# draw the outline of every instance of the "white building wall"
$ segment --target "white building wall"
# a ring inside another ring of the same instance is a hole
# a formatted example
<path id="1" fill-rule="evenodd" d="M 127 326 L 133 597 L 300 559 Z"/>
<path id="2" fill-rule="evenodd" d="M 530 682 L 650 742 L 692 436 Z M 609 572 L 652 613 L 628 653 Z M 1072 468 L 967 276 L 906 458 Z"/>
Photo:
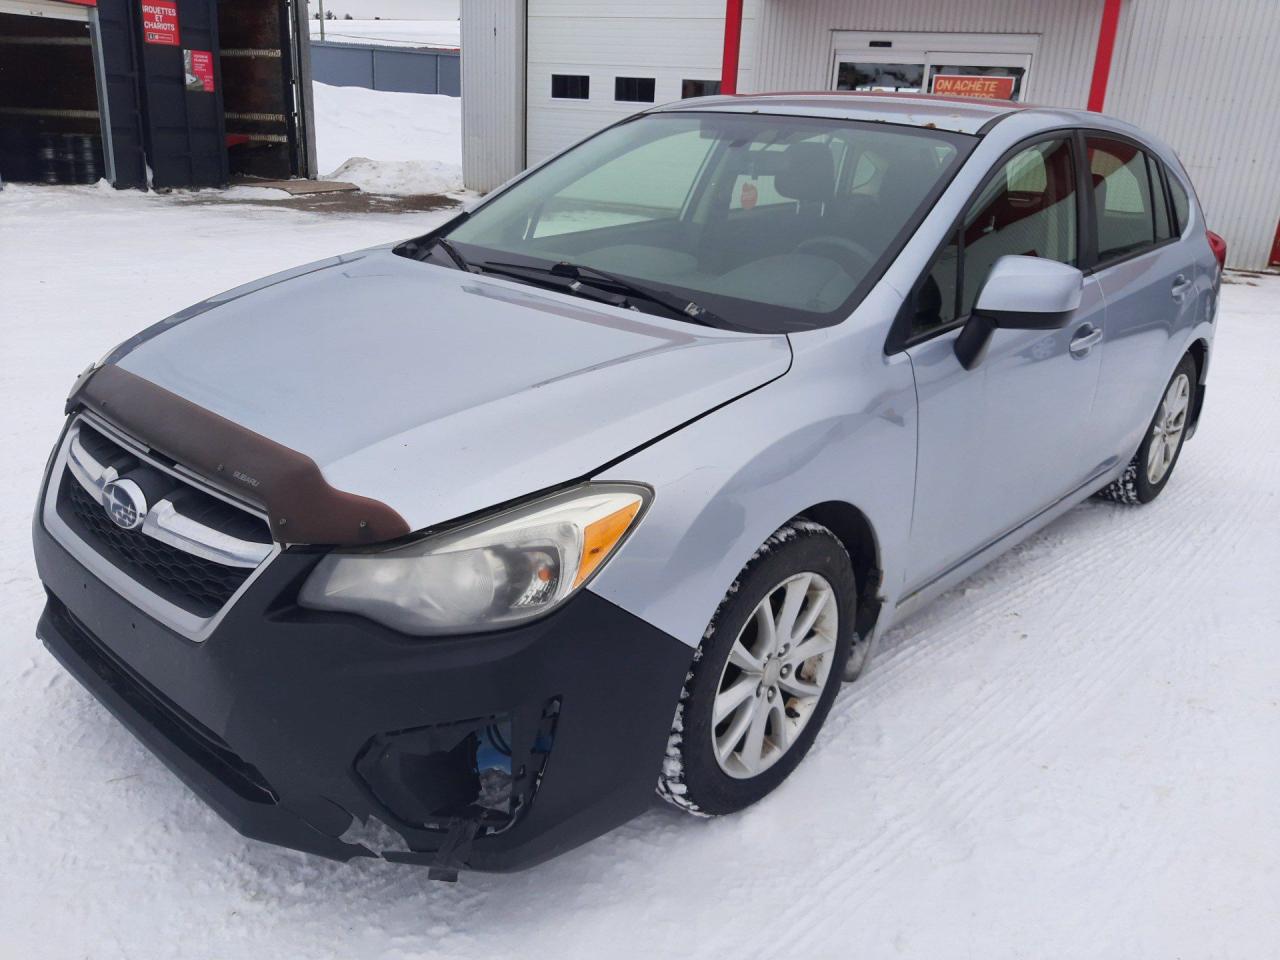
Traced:
<path id="1" fill-rule="evenodd" d="M 470 189 L 485 192 L 501 184 L 525 167 L 525 55 L 526 29 L 525 0 L 466 0 L 460 26 L 461 48 L 462 124 L 464 183 Z"/>
<path id="2" fill-rule="evenodd" d="M 1171 143 L 1190 173 L 1212 229 L 1227 239 L 1229 265 L 1257 269 L 1266 265 L 1280 219 L 1280 53 L 1280 3 L 1275 0 L 1125 0 L 1104 110 L 1151 131 Z"/>
<path id="3" fill-rule="evenodd" d="M 642 4 L 632 0 L 529 0 L 527 162 L 534 165 L 610 123 L 646 108 L 650 104 L 613 101 L 615 76 L 653 77 L 656 81 L 656 104 L 680 99 L 682 79 L 720 80 L 723 46 L 725 0 L 651 0 Z M 585 74 L 590 76 L 590 100 L 558 100 L 551 98 L 551 74 Z M 742 53 L 755 50 L 756 0 L 745 0 Z M 752 82 L 749 55 L 740 60 L 739 89 L 749 89 Z"/>
<path id="4" fill-rule="evenodd" d="M 1033 99 L 1045 104 L 1083 106 L 1087 97 L 1104 0 L 838 0 L 763 0 L 757 33 L 755 82 L 760 90 L 829 90 L 833 66 L 832 31 L 898 31 L 1023 34 L 1040 34 L 1039 53 L 1032 65 Z"/>

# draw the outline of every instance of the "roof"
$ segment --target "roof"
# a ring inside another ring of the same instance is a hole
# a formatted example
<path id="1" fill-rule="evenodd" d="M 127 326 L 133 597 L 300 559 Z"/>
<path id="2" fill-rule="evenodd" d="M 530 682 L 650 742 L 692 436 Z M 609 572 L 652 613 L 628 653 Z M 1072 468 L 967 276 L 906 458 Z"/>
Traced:
<path id="1" fill-rule="evenodd" d="M 1027 107 L 1012 101 L 911 93 L 828 91 L 824 92 L 790 92 L 695 98 L 657 108 L 661 111 L 713 110 L 721 112 L 770 112 L 884 122 L 935 128 L 974 135 L 991 121 Z"/>

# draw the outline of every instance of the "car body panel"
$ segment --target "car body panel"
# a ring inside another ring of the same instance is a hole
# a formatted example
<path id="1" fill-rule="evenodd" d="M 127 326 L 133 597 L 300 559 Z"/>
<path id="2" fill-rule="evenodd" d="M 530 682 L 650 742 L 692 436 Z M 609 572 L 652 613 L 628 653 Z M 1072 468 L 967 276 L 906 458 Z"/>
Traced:
<path id="1" fill-rule="evenodd" d="M 1017 528 L 1055 500 L 1099 474 L 1119 457 L 1105 453 L 1095 438 L 1094 400 L 1103 352 L 1095 347 L 1077 356 L 1070 343 L 1083 330 L 1103 327 L 1106 310 L 1096 280 L 1085 283 L 1082 302 L 1067 326 L 1057 330 L 995 330 L 985 358 L 974 370 L 964 370 L 955 354 L 956 329 L 909 348 L 919 397 L 919 456 L 917 461 L 915 510 L 903 579 L 910 593 L 980 549 L 996 535 Z"/>
<path id="2" fill-rule="evenodd" d="M 655 486 L 656 498 L 643 522 L 588 588 L 693 647 L 698 644 L 726 591 L 758 547 L 778 527 L 807 508 L 831 501 L 852 504 L 868 518 L 877 534 L 883 568 L 900 571 L 909 530 L 913 495 L 911 481 L 916 453 L 916 399 L 910 364 L 905 356 L 886 357 L 880 348 L 885 334 L 881 320 L 902 298 L 882 283 L 844 325 L 791 335 L 796 358 L 788 375 L 618 463 L 600 475 L 601 480 L 643 480 Z"/>
<path id="3" fill-rule="evenodd" d="M 786 337 L 735 334 L 605 305 L 377 252 L 332 261 L 201 310 L 132 346 L 115 361 L 123 369 L 314 460 L 331 486 L 386 503 L 417 530 L 583 476 L 635 447 L 783 374 L 791 362 Z"/>

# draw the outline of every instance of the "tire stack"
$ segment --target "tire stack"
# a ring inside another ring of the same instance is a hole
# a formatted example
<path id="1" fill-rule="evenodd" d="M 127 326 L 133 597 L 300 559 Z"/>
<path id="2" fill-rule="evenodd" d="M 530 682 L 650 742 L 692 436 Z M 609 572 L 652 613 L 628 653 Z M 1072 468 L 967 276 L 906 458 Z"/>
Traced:
<path id="1" fill-rule="evenodd" d="M 59 184 L 79 184 L 86 185 L 96 183 L 102 176 L 103 165 L 101 137 L 78 134 L 42 134 L 39 138 L 36 154 L 39 182 L 52 185 Z"/>

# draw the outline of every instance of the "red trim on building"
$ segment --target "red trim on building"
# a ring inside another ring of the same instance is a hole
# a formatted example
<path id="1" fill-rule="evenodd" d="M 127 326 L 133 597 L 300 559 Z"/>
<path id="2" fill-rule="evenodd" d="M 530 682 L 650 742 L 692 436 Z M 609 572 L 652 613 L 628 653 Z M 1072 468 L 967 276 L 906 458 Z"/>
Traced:
<path id="1" fill-rule="evenodd" d="M 1275 240 L 1271 252 L 1269 260 L 1269 265 L 1274 266 L 1280 266 L 1280 224 L 1278 224 Z"/>
<path id="2" fill-rule="evenodd" d="M 727 0 L 725 22 L 721 85 L 721 94 L 736 94 L 736 90 L 739 62 L 743 9 L 743 0 Z"/>
<path id="3" fill-rule="evenodd" d="M 1102 16 L 1093 73 L 1087 107 L 1090 111 L 1101 112 L 1104 106 L 1117 31 L 1121 4 L 1121 0 L 1105 0 Z"/>

